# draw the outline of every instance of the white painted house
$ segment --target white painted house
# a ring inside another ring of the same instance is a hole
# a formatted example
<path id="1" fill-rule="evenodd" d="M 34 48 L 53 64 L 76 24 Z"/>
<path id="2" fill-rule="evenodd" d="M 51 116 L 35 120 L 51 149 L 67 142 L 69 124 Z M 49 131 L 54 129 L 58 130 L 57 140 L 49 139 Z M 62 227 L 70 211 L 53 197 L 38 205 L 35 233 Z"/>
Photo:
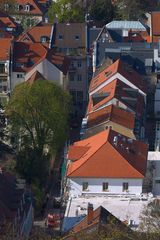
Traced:
<path id="1" fill-rule="evenodd" d="M 73 146 L 70 146 L 68 154 L 68 168 L 67 172 L 68 182 L 67 188 L 69 192 L 70 197 L 78 197 L 84 195 L 97 195 L 101 194 L 106 195 L 139 195 L 142 193 L 142 189 L 143 179 L 145 175 L 146 168 L 147 162 L 147 154 L 148 146 L 140 141 L 134 140 L 118 133 L 110 129 L 108 129 L 93 136 L 75 143 Z"/>

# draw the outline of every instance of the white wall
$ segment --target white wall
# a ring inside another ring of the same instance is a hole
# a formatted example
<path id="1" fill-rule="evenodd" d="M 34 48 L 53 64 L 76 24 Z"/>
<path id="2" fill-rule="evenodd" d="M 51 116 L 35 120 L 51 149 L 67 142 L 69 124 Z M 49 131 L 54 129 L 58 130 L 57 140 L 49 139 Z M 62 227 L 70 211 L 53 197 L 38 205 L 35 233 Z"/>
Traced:
<path id="1" fill-rule="evenodd" d="M 44 59 L 43 61 L 38 64 L 26 74 L 27 73 L 17 72 L 12 72 L 11 83 L 11 90 L 18 84 L 22 82 L 27 81 L 32 75 L 34 73 L 37 71 L 38 71 L 43 75 L 45 79 L 52 81 L 53 81 L 59 85 L 63 86 L 63 72 L 61 72 L 58 68 L 48 61 L 49 60 Z M 23 74 L 23 77 L 21 78 L 17 78 L 17 74 Z"/>
<path id="2" fill-rule="evenodd" d="M 103 104 L 102 106 L 95 110 L 96 111 L 97 111 L 111 105 L 114 105 L 125 110 L 130 112 L 135 113 L 132 109 L 128 107 L 123 103 L 117 99 L 115 98 L 111 99 L 113 100 L 106 102 L 108 103 Z"/>
<path id="3" fill-rule="evenodd" d="M 47 80 L 53 81 L 58 84 L 61 85 L 63 84 L 63 73 L 55 66 L 46 59 L 45 59 L 42 61 L 37 65 L 29 72 L 26 75 L 25 80 L 28 80 L 32 75 L 35 71 L 39 71 Z"/>
<path id="4" fill-rule="evenodd" d="M 11 79 L 11 92 L 13 90 L 16 85 L 25 81 L 25 73 L 21 72 L 12 72 Z M 22 78 L 17 78 L 17 74 L 22 74 L 23 75 Z"/>
<path id="5" fill-rule="evenodd" d="M 96 194 L 94 193 L 101 194 L 126 194 L 126 192 L 123 192 L 123 182 L 128 182 L 129 184 L 129 190 L 128 194 L 134 194 L 138 195 L 142 193 L 142 183 L 143 179 L 124 179 L 100 178 L 73 178 L 69 180 L 70 196 L 79 196 L 83 193 L 90 193 Z M 82 192 L 82 183 L 84 182 L 88 182 L 88 191 Z M 102 190 L 102 186 L 103 182 L 108 182 L 108 190 L 109 191 L 105 192 Z"/>

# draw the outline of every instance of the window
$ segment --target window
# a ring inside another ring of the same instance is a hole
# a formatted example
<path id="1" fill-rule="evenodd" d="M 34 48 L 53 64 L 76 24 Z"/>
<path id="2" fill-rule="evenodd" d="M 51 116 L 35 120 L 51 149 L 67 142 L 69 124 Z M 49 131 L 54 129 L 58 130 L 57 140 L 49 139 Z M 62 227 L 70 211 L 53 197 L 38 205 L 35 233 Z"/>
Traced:
<path id="1" fill-rule="evenodd" d="M 81 91 L 77 91 L 77 103 L 82 103 L 83 101 L 83 92 Z"/>
<path id="2" fill-rule="evenodd" d="M 41 43 L 43 43 L 47 42 L 47 37 L 45 36 L 41 36 Z"/>
<path id="3" fill-rule="evenodd" d="M 25 5 L 24 7 L 24 11 L 28 11 L 29 13 L 30 9 L 30 5 Z"/>
<path id="4" fill-rule="evenodd" d="M 79 35 L 75 35 L 75 39 L 78 40 L 80 39 L 80 36 Z"/>
<path id="5" fill-rule="evenodd" d="M 16 67 L 19 68 L 24 67 L 24 63 L 16 62 Z"/>
<path id="6" fill-rule="evenodd" d="M 58 35 L 59 40 L 63 40 L 63 35 L 59 34 L 59 37 Z"/>
<path id="7" fill-rule="evenodd" d="M 82 185 L 82 191 L 87 191 L 88 189 L 88 182 L 83 182 Z"/>
<path id="8" fill-rule="evenodd" d="M 9 7 L 9 4 L 8 3 L 4 3 L 4 10 L 7 11 L 8 11 Z"/>
<path id="9" fill-rule="evenodd" d="M 69 81 L 74 81 L 75 75 L 74 73 L 70 73 L 69 76 Z"/>
<path id="10" fill-rule="evenodd" d="M 81 61 L 78 61 L 77 65 L 79 69 L 80 67 L 81 69 L 82 64 Z"/>
<path id="11" fill-rule="evenodd" d="M 17 74 L 17 78 L 23 78 L 23 74 Z"/>
<path id="12" fill-rule="evenodd" d="M 78 81 L 82 81 L 82 75 L 80 74 L 78 74 L 77 79 Z"/>
<path id="13" fill-rule="evenodd" d="M 156 185 L 157 184 L 160 184 L 160 180 L 155 180 Z"/>
<path id="14" fill-rule="evenodd" d="M 108 191 L 108 182 L 103 182 L 103 191 Z"/>
<path id="15" fill-rule="evenodd" d="M 70 96 L 71 94 L 72 98 L 73 103 L 76 103 L 76 91 L 72 90 L 71 92 L 70 90 Z"/>
<path id="16" fill-rule="evenodd" d="M 0 64 L 0 73 L 5 73 L 5 64 Z"/>
<path id="17" fill-rule="evenodd" d="M 129 186 L 128 182 L 124 182 L 123 185 L 123 192 L 126 191 L 128 191 L 129 187 Z"/>
<path id="18" fill-rule="evenodd" d="M 74 61 L 72 61 L 71 64 L 72 67 L 74 67 Z"/>

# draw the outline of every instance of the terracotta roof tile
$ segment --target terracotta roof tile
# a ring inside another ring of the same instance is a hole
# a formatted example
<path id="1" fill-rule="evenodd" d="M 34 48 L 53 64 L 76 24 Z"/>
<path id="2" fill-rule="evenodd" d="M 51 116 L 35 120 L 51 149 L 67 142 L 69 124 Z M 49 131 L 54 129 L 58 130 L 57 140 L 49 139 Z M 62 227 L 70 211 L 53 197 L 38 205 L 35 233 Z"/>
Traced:
<path id="1" fill-rule="evenodd" d="M 17 24 L 13 18 L 5 13 L 1 12 L 0 13 L 0 28 L 16 28 L 18 24 Z"/>
<path id="2" fill-rule="evenodd" d="M 71 162 L 68 168 L 67 177 L 96 177 L 119 178 L 143 178 L 145 174 L 147 161 L 148 146 L 140 141 L 134 140 L 119 134 L 112 130 L 106 130 L 91 137 L 84 140 L 78 142 L 73 145 L 78 146 L 84 146 L 89 147 L 89 150 L 81 157 L 75 162 Z"/>
<path id="3" fill-rule="evenodd" d="M 14 45 L 14 52 L 13 56 L 14 60 L 14 71 L 19 72 L 29 72 L 35 66 L 39 63 L 45 58 L 54 65 L 61 71 L 62 71 L 65 76 L 67 73 L 70 62 L 68 58 L 64 55 L 60 53 L 56 53 L 53 49 L 49 49 L 44 46 L 40 43 L 30 43 L 20 42 L 16 42 Z"/>
<path id="4" fill-rule="evenodd" d="M 12 42 L 12 39 L 10 38 L 4 38 L 0 39 L 0 47 L 1 45 L 0 52 L 0 59 L 1 61 L 5 61 L 9 59 L 10 55 L 10 50 Z"/>
<path id="5" fill-rule="evenodd" d="M 102 123 L 106 121 L 111 121 L 121 125 L 125 127 L 133 130 L 134 129 L 134 125 L 135 117 L 133 113 L 125 111 L 125 110 L 119 108 L 114 106 L 115 105 L 110 105 L 98 110 L 93 112 L 88 115 L 87 127 L 89 128 L 97 125 L 98 124 Z"/>
<path id="6" fill-rule="evenodd" d="M 25 32 L 20 35 L 17 40 L 19 42 L 24 42 L 37 43 L 41 43 L 48 47 L 49 45 L 51 34 L 52 28 L 52 24 L 48 24 L 40 23 L 35 26 L 29 29 Z M 46 42 L 43 43 L 41 37 L 46 37 Z"/>
<path id="7" fill-rule="evenodd" d="M 94 90 L 105 82 L 107 83 L 107 81 L 117 73 L 121 74 L 124 77 L 138 88 L 144 92 L 145 94 L 146 92 L 146 85 L 144 81 L 138 73 L 132 69 L 130 67 L 128 64 L 122 62 L 122 60 L 118 59 L 117 61 L 112 64 L 108 67 L 107 67 L 94 77 L 91 81 L 89 91 L 90 92 L 94 91 Z"/>
<path id="8" fill-rule="evenodd" d="M 84 155 L 89 149 L 88 147 L 82 146 L 74 146 L 72 145 L 69 147 L 68 158 L 69 159 L 73 161 L 77 160 L 78 159 Z"/>
<path id="9" fill-rule="evenodd" d="M 114 79 L 114 80 L 95 93 L 97 94 L 106 93 L 110 94 L 106 97 L 101 99 L 101 100 L 94 104 L 93 101 L 93 96 L 90 96 L 87 110 L 87 114 L 98 109 L 106 104 L 114 98 L 118 100 L 134 111 L 138 116 L 141 116 L 142 113 L 144 108 L 145 103 L 144 102 L 144 97 L 137 91 L 133 89 L 118 79 Z"/>
<path id="10" fill-rule="evenodd" d="M 72 234 L 75 233 L 77 233 L 87 229 L 90 230 L 91 230 L 93 226 L 94 231 L 95 230 L 94 226 L 98 224 L 97 228 L 96 228 L 98 233 L 100 230 L 100 225 L 102 224 L 103 226 L 112 223 L 110 222 L 114 220 L 115 225 L 117 222 L 122 227 L 126 228 L 126 224 L 125 226 L 124 223 L 123 223 L 113 215 L 107 210 L 101 206 L 94 210 L 93 211 L 93 216 L 91 222 L 88 222 L 88 216 L 86 216 L 78 223 L 74 226 L 73 227 L 70 231 Z M 98 227 L 99 225 L 99 228 Z"/>
<path id="11" fill-rule="evenodd" d="M 22 42 L 16 42 L 14 45 L 14 51 L 13 55 L 14 61 L 14 71 L 24 72 L 28 72 L 30 70 L 40 61 L 44 58 L 45 58 L 47 51 L 45 47 L 41 44 L 39 43 L 35 43 L 31 44 Z M 17 63 L 22 64 L 21 66 L 17 65 Z"/>
<path id="12" fill-rule="evenodd" d="M 37 2 L 39 1 L 33 0 L 16 0 L 17 4 L 19 4 L 20 8 L 19 13 L 23 14 L 34 15 L 43 15 L 46 11 L 48 9 L 46 9 L 41 6 L 42 5 Z M 24 11 L 23 7 L 24 5 L 28 5 L 29 4 L 31 8 L 30 11 L 26 12 L 27 11 Z"/>
<path id="13" fill-rule="evenodd" d="M 160 19 L 160 11 L 156 12 L 152 12 L 151 14 L 151 18 L 152 30 L 152 35 L 160 35 L 160 27 L 159 23 Z"/>

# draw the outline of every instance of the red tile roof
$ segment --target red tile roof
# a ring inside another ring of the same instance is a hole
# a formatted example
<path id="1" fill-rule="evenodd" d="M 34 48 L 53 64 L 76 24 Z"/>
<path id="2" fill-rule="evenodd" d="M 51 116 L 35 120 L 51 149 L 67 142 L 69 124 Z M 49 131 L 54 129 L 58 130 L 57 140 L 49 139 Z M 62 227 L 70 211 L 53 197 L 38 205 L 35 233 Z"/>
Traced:
<path id="1" fill-rule="evenodd" d="M 109 178 L 143 178 L 145 174 L 147 161 L 148 146 L 140 141 L 134 140 L 119 134 L 112 130 L 106 130 L 104 131 L 84 140 L 74 143 L 73 147 L 74 146 L 89 147 L 88 151 L 83 154 L 78 160 L 70 163 L 68 168 L 67 175 L 69 177 L 96 177 L 100 178 L 104 177 Z"/>
<path id="2" fill-rule="evenodd" d="M 122 62 L 122 60 L 118 59 L 118 60 L 109 66 L 107 67 L 95 76 L 91 81 L 89 91 L 90 92 L 94 91 L 98 87 L 105 82 L 106 82 L 117 73 L 121 74 L 124 77 L 130 82 L 136 86 L 139 89 L 146 93 L 146 85 L 144 81 L 139 74 L 135 71 L 127 64 Z"/>
<path id="3" fill-rule="evenodd" d="M 87 127 L 89 128 L 95 126 L 99 124 L 107 121 L 111 121 L 116 123 L 125 127 L 133 130 L 134 129 L 134 125 L 135 117 L 133 113 L 129 112 L 126 111 L 120 108 L 113 106 L 115 105 L 110 105 L 98 110 L 93 112 L 88 115 Z"/>
<path id="4" fill-rule="evenodd" d="M 0 13 L 0 28 L 16 28 L 18 24 L 14 21 L 14 19 L 5 13 L 1 12 Z"/>
<path id="5" fill-rule="evenodd" d="M 64 55 L 60 53 L 56 53 L 55 54 L 54 49 L 48 49 L 40 43 L 30 43 L 20 42 L 16 42 L 14 45 L 14 52 L 13 56 L 14 60 L 14 71 L 17 72 L 28 72 L 32 69 L 45 58 L 51 63 L 54 65 L 61 71 L 66 75 L 70 62 L 68 58 Z"/>
<path id="6" fill-rule="evenodd" d="M 88 232 L 95 231 L 98 233 L 101 231 L 103 231 L 101 227 L 107 226 L 109 224 L 113 223 L 113 219 L 116 228 L 116 224 L 122 228 L 124 229 L 125 228 L 126 230 L 126 225 L 123 223 L 113 215 L 107 210 L 101 206 L 94 210 L 93 211 L 92 216 L 90 221 L 88 221 L 88 215 L 83 218 L 82 220 L 72 227 L 72 229 L 68 232 L 72 234 L 73 235 L 69 237 L 69 234 L 67 239 L 67 237 L 63 238 L 66 239 L 71 240 L 73 236 L 74 233 L 78 233 L 84 230 L 86 234 L 88 229 Z M 76 240 L 77 239 L 75 235 L 75 237 L 74 240 Z"/>
<path id="7" fill-rule="evenodd" d="M 160 35 L 160 28 L 159 24 L 160 16 L 160 11 L 156 12 L 152 12 L 151 14 L 152 28 L 152 34 L 155 35 Z"/>
<path id="8" fill-rule="evenodd" d="M 37 15 L 44 15 L 44 13 L 45 13 L 47 9 L 46 9 L 41 6 L 42 5 L 37 2 L 39 1 L 33 0 L 16 0 L 17 3 L 20 7 L 21 5 L 19 12 L 21 14 Z M 23 6 L 25 5 L 30 5 L 31 8 L 30 11 L 24 11 Z"/>
<path id="9" fill-rule="evenodd" d="M 10 50 L 12 42 L 12 39 L 10 38 L 3 38 L 1 39 L 0 40 L 0 44 L 1 48 L 0 49 L 0 60 L 3 61 L 9 60 L 10 54 Z"/>
<path id="10" fill-rule="evenodd" d="M 143 111 L 144 107 L 144 97 L 140 94 L 137 92 L 135 92 L 134 101 L 134 105 L 131 105 L 127 99 L 129 98 L 133 98 L 132 88 L 127 85 L 118 79 L 115 79 L 107 85 L 102 88 L 98 91 L 97 90 L 96 94 L 106 93 L 110 94 L 108 96 L 102 99 L 102 100 L 95 104 L 93 104 L 93 96 L 90 96 L 87 110 L 87 114 L 89 114 L 91 112 L 96 110 L 104 105 L 110 101 L 114 98 L 115 98 L 124 104 L 135 112 L 136 112 L 137 115 L 141 115 Z"/>
<path id="11" fill-rule="evenodd" d="M 52 24 L 48 24 L 40 23 L 35 26 L 29 29 L 25 32 L 20 35 L 17 40 L 18 42 L 22 42 L 37 43 L 41 43 L 48 47 L 50 40 L 52 28 L 53 25 Z M 47 37 L 46 42 L 42 43 L 41 38 L 42 37 Z"/>

